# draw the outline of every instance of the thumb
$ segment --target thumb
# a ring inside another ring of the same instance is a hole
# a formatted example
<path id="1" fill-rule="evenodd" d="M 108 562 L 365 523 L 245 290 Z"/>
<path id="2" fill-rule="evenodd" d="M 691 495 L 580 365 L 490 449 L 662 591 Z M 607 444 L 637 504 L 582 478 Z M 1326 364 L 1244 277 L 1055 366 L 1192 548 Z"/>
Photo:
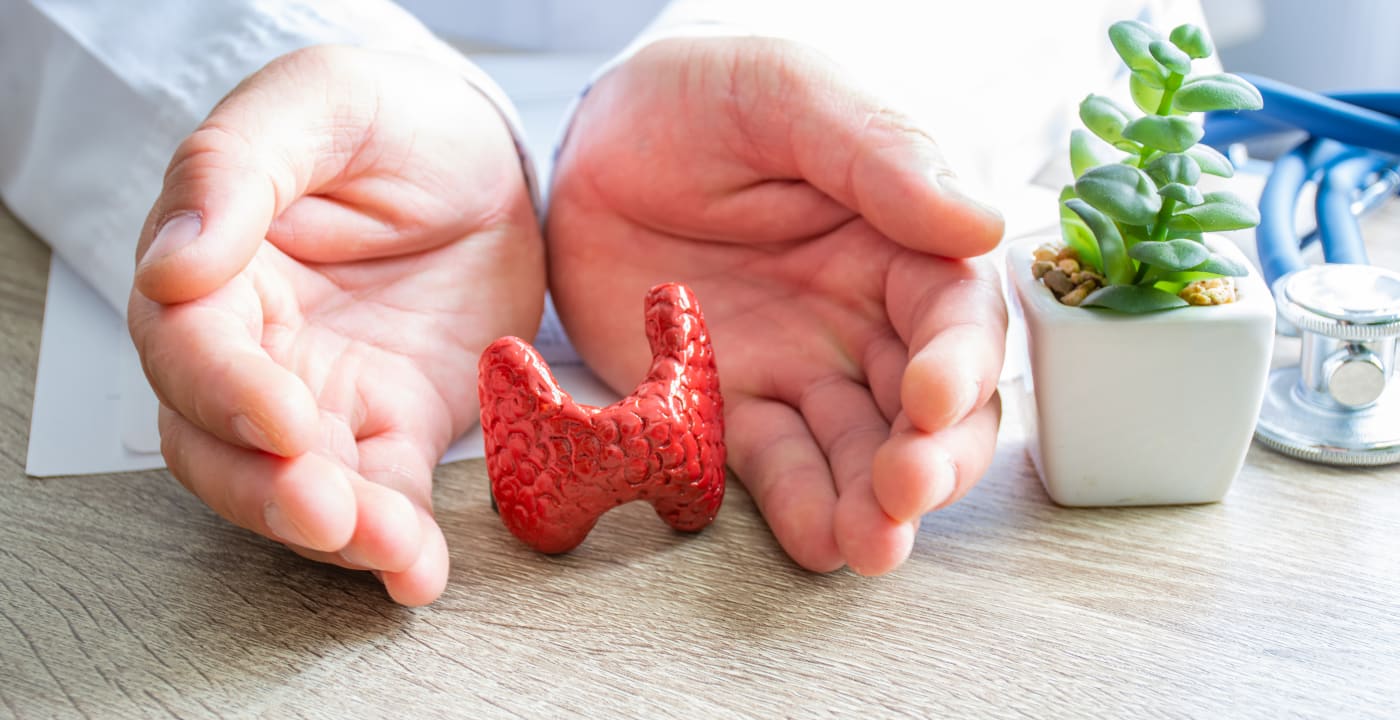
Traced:
<path id="1" fill-rule="evenodd" d="M 302 194 L 330 180 L 344 169 L 347 148 L 357 148 L 374 122 L 376 90 L 375 84 L 336 82 L 336 71 L 373 78 L 360 71 L 370 62 L 348 48 L 321 45 L 285 54 L 246 79 L 215 107 L 206 120 L 177 149 L 166 172 L 163 188 L 151 211 L 138 244 L 135 288 L 149 299 L 168 304 L 200 298 L 223 286 L 249 263 L 265 239 L 275 218 Z"/>
<path id="2" fill-rule="evenodd" d="M 257 160 L 253 149 L 229 123 L 238 120 L 218 111 L 178 147 L 167 172 L 162 191 L 149 216 L 138 245 L 135 287 L 140 293 L 157 302 L 169 304 L 197 299 L 217 290 L 246 267 L 262 243 L 278 210 L 275 173 Z"/>
<path id="3" fill-rule="evenodd" d="M 752 135 L 783 140 L 774 159 L 785 166 L 774 170 L 793 173 L 862 216 L 884 235 L 911 249 L 951 257 L 970 257 L 990 251 L 1000 240 L 1004 226 L 1000 212 L 967 196 L 933 138 L 913 119 L 890 108 L 878 98 L 861 88 L 826 56 L 800 44 L 786 41 L 754 40 L 755 66 L 772 68 L 772 73 L 740 74 L 777 87 L 754 87 L 758 94 L 742 106 L 758 110 L 747 117 Z M 780 128 L 762 128 L 765 123 L 786 124 Z M 786 107 L 773 110 L 775 100 Z"/>

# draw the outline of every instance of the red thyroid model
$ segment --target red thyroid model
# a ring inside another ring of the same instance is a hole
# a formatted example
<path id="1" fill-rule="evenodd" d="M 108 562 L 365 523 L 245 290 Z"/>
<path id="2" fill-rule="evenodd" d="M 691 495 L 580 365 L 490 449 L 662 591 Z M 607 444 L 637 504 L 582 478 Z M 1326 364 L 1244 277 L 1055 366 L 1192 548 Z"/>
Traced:
<path id="1" fill-rule="evenodd" d="M 650 372 L 632 394 L 605 409 L 578 404 L 558 385 L 544 360 L 530 344 L 511 336 L 496 341 L 480 356 L 479 385 L 486 456 L 493 495 L 506 528 L 540 553 L 565 553 L 581 543 L 605 511 L 633 500 L 647 500 L 670 526 L 681 531 L 699 531 L 713 521 L 722 501 L 725 484 L 722 399 L 709 335 L 695 295 L 687 286 L 672 283 L 654 287 L 645 299 L 645 325 L 653 356 Z"/>

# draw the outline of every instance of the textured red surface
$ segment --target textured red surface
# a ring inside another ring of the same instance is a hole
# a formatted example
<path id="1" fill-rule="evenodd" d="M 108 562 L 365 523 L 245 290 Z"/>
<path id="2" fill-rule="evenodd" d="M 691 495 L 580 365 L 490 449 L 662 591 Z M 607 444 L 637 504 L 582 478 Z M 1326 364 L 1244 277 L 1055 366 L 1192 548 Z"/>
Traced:
<path id="1" fill-rule="evenodd" d="M 565 553 L 581 543 L 605 511 L 636 499 L 650 502 L 662 518 L 676 530 L 698 531 L 712 522 L 722 502 L 724 483 L 723 403 L 709 335 L 693 291 L 680 283 L 653 287 L 645 300 L 645 326 L 653 356 L 650 372 L 633 393 L 605 409 L 578 404 L 559 387 L 546 363 L 529 343 L 514 337 L 501 338 L 486 349 L 479 363 L 479 387 L 486 455 L 493 496 L 504 524 L 521 540 L 542 553 Z"/>

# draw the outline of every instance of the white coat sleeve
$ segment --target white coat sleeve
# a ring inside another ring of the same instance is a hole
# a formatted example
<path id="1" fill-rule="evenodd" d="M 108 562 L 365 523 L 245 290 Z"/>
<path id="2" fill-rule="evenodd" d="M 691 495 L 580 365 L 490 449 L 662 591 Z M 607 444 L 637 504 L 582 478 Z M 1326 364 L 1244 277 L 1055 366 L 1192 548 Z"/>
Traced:
<path id="1" fill-rule="evenodd" d="M 856 3 L 845 0 L 675 0 L 620 54 L 594 74 L 597 79 L 647 45 L 669 37 L 758 36 L 795 40 L 824 52 L 892 108 L 904 111 L 929 130 L 971 194 L 1010 211 L 1026 187 L 1066 148 L 1069 130 L 1076 122 L 1078 102 L 1087 94 L 1122 87 L 1126 98 L 1126 77 L 1105 33 L 1111 23 L 1125 19 L 1140 19 L 1165 30 L 1187 21 L 1205 26 L 1198 0 L 1083 0 L 1076 2 L 878 0 Z M 1015 223 L 1008 217 L 1008 232 L 1014 232 Z"/>
<path id="2" fill-rule="evenodd" d="M 504 94 L 482 72 L 388 0 L 219 0 L 215 2 L 73 2 L 69 0 L 0 0 L 0 197 L 10 210 L 77 270 L 115 309 L 124 313 L 134 269 L 135 246 L 142 223 L 161 186 L 164 170 L 177 145 L 239 81 L 280 54 L 313 44 L 337 43 L 419 54 L 448 63 L 495 104 L 512 130 L 532 192 L 536 189 L 519 122 Z"/>

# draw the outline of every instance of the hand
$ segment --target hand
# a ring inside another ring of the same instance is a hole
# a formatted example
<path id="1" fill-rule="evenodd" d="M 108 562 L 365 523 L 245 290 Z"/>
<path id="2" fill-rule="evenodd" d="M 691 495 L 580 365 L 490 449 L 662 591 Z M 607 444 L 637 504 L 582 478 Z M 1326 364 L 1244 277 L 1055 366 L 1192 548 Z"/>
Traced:
<path id="1" fill-rule="evenodd" d="M 375 572 L 398 603 L 420 605 L 438 598 L 448 578 L 448 553 L 431 511 L 431 473 L 447 444 L 477 421 L 476 366 L 480 351 L 499 335 L 533 336 L 543 307 L 543 248 L 513 140 L 494 106 L 453 70 L 419 58 L 323 46 L 286 55 L 244 81 L 176 151 L 139 245 L 128 323 L 150 381 L 161 401 L 162 451 L 174 476 L 220 515 L 316 560 Z"/>
<path id="2" fill-rule="evenodd" d="M 674 39 L 653 44 L 597 83 L 582 104 L 559 161 L 546 231 L 551 288 L 562 320 L 584 359 L 614 388 L 627 390 L 644 375 L 648 356 L 639 320 L 643 294 L 654 283 L 683 280 L 696 291 L 711 329 L 725 400 L 729 459 L 786 551 L 803 567 L 824 572 L 847 565 L 861 574 L 882 574 L 899 565 L 909 554 L 920 515 L 961 498 L 986 470 L 993 453 L 1000 408 L 994 394 L 1004 349 L 1006 314 L 995 273 L 985 264 L 961 260 L 993 249 L 1003 231 L 1000 215 L 963 197 L 933 141 L 910 121 L 860 91 L 822 56 L 792 43 L 759 39 Z"/>

